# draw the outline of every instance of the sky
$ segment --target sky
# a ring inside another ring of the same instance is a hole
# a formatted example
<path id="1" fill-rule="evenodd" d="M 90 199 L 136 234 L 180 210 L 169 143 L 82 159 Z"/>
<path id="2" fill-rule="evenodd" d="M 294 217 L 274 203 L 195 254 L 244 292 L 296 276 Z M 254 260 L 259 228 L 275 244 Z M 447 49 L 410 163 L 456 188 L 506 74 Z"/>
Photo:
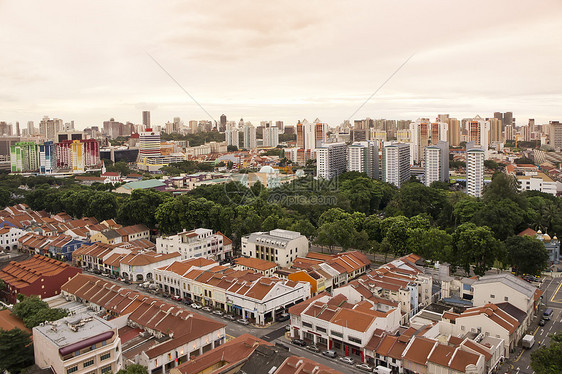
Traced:
<path id="1" fill-rule="evenodd" d="M 36 1 L 0 0 L 0 121 L 24 124 L 31 120 L 37 124 L 44 115 L 75 121 L 76 128 L 100 125 L 111 117 L 122 122 L 142 123 L 142 110 L 151 110 L 152 125 L 164 124 L 178 115 L 183 121 L 217 119 L 224 113 L 229 120 L 258 122 L 283 120 L 287 126 L 300 120 L 318 118 L 334 127 L 344 121 L 364 118 L 413 119 L 447 113 L 456 118 L 491 117 L 495 111 L 513 111 L 519 127 L 534 117 L 538 125 L 562 118 L 562 0 L 522 1 L 516 0 L 426 1 L 414 0 L 384 1 L 262 1 L 250 0 L 214 1 Z M 395 72 L 394 76 L 377 92 L 378 88 Z M 195 104 L 186 91 L 202 106 Z"/>

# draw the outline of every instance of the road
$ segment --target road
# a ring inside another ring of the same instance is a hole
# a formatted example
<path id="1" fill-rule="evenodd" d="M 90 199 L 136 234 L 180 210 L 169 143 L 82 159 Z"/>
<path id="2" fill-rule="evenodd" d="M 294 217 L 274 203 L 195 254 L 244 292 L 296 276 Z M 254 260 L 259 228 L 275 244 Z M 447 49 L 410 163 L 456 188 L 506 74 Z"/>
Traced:
<path id="1" fill-rule="evenodd" d="M 558 332 L 562 332 L 562 277 L 554 278 L 546 277 L 541 284 L 540 289 L 544 291 L 542 303 L 532 321 L 527 333 L 535 336 L 535 345 L 530 349 L 524 349 L 519 346 L 512 354 L 507 362 L 503 364 L 500 373 L 527 374 L 534 373 L 530 365 L 532 352 L 538 349 L 542 346 L 549 346 L 549 335 Z M 553 308 L 553 314 L 550 320 L 542 327 L 537 325 L 543 313 L 546 308 Z"/>
<path id="2" fill-rule="evenodd" d="M 186 305 L 181 302 L 177 302 L 159 295 L 155 295 L 136 285 L 126 284 L 123 282 L 92 273 L 88 273 L 106 281 L 112 282 L 124 287 L 173 304 L 197 314 L 203 315 L 212 319 L 226 324 L 225 331 L 226 329 L 227 338 L 231 339 L 247 333 L 273 343 L 280 343 L 285 346 L 289 347 L 289 351 L 293 354 L 311 359 L 327 366 L 341 371 L 345 373 L 366 373 L 356 368 L 355 367 L 341 362 L 336 359 L 331 359 L 322 355 L 291 344 L 289 339 L 285 338 L 286 326 L 291 321 L 276 322 L 266 327 L 259 327 L 252 325 L 242 325 L 232 321 L 227 320 L 214 314 L 194 309 Z"/>

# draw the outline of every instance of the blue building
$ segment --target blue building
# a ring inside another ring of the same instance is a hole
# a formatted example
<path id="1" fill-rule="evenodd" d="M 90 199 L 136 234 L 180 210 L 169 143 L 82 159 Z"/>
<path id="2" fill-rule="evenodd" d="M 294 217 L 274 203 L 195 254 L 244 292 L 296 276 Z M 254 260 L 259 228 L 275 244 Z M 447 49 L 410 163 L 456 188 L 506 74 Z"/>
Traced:
<path id="1" fill-rule="evenodd" d="M 39 170 L 41 174 L 48 174 L 53 173 L 56 168 L 56 147 L 53 141 L 46 141 L 43 145 L 39 145 L 39 166 L 40 166 Z"/>
<path id="2" fill-rule="evenodd" d="M 72 253 L 83 245 L 90 245 L 91 243 L 83 240 L 75 239 L 68 235 L 60 235 L 48 245 L 48 252 L 51 257 L 60 259 L 68 261 L 72 260 Z"/>

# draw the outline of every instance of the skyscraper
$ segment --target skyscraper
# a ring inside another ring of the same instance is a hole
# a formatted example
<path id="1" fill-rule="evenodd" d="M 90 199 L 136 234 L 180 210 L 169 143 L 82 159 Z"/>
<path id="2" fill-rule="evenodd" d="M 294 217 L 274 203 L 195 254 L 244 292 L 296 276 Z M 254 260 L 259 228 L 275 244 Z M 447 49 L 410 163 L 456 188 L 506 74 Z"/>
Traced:
<path id="1" fill-rule="evenodd" d="M 328 144 L 324 144 L 317 148 L 316 149 L 317 171 L 317 177 L 328 180 L 333 178 L 345 171 L 347 166 L 346 158 L 347 154 L 347 147 L 345 143 L 332 143 Z"/>
<path id="2" fill-rule="evenodd" d="M 468 142 L 474 142 L 474 145 L 481 147 L 484 151 L 487 159 L 489 143 L 490 122 L 483 120 L 480 116 L 476 116 L 476 117 L 468 121 L 467 125 L 468 127 Z"/>
<path id="3" fill-rule="evenodd" d="M 48 141 L 43 144 L 39 146 L 39 170 L 41 174 L 48 174 L 53 173 L 57 166 L 56 159 L 56 148 L 54 142 Z"/>
<path id="4" fill-rule="evenodd" d="M 62 130 L 63 123 L 61 119 L 51 119 L 50 120 L 48 116 L 44 116 L 39 125 L 40 133 L 41 136 L 48 140 L 56 140 L 56 136 L 58 132 Z"/>
<path id="5" fill-rule="evenodd" d="M 326 142 L 327 137 L 328 127 L 326 123 L 322 123 L 319 119 L 316 119 L 313 124 L 304 119 L 302 123 L 297 123 L 297 148 L 303 148 L 306 150 L 314 150 L 322 144 Z"/>
<path id="6" fill-rule="evenodd" d="M 428 119 L 419 118 L 414 122 L 410 122 L 410 144 L 411 148 L 410 153 L 411 159 L 411 163 L 419 164 L 423 160 L 424 154 L 424 148 L 429 145 L 430 133 L 430 123 Z"/>
<path id="7" fill-rule="evenodd" d="M 431 145 L 425 148 L 425 162 L 424 166 L 425 172 L 425 185 L 429 186 L 436 181 L 449 182 L 449 147 L 447 142 L 443 141 L 439 141 L 436 145 Z"/>
<path id="8" fill-rule="evenodd" d="M 239 129 L 235 127 L 228 127 L 225 132 L 225 136 L 227 144 L 227 146 L 235 146 L 239 149 Z"/>
<path id="9" fill-rule="evenodd" d="M 363 142 L 356 142 L 347 147 L 347 171 L 356 171 L 366 173 L 370 178 L 379 179 L 379 161 L 378 142 L 374 141 L 367 141 Z"/>
<path id="10" fill-rule="evenodd" d="M 548 127 L 549 125 L 549 143 L 557 152 L 562 151 L 562 124 L 558 121 L 550 121 Z"/>
<path id="11" fill-rule="evenodd" d="M 11 172 L 26 172 L 37 171 L 39 168 L 39 149 L 37 144 L 33 142 L 18 142 L 10 147 L 10 152 Z"/>
<path id="12" fill-rule="evenodd" d="M 224 132 L 226 130 L 227 118 L 225 114 L 222 114 L 220 117 L 219 131 L 222 132 Z"/>
<path id="13" fill-rule="evenodd" d="M 458 119 L 454 118 L 449 118 L 447 122 L 448 124 L 447 140 L 450 145 L 453 146 L 458 146 L 460 143 L 460 122 Z"/>
<path id="14" fill-rule="evenodd" d="M 256 128 L 250 123 L 244 125 L 243 131 L 244 131 L 243 135 L 243 139 L 244 143 L 243 145 L 245 149 L 251 150 L 257 148 L 256 133 Z"/>
<path id="15" fill-rule="evenodd" d="M 74 140 L 71 144 L 71 169 L 73 173 L 85 173 L 85 159 L 84 144 L 79 140 Z"/>
<path id="16" fill-rule="evenodd" d="M 28 133 L 31 137 L 32 136 L 35 134 L 34 122 L 32 121 L 28 121 L 27 124 Z"/>
<path id="17" fill-rule="evenodd" d="M 143 126 L 144 124 L 145 129 L 151 128 L 150 111 L 143 111 L 142 114 L 143 122 Z"/>
<path id="18" fill-rule="evenodd" d="M 484 167 L 485 153 L 483 148 L 474 144 L 474 142 L 468 142 L 466 149 L 466 178 L 467 194 L 476 197 L 481 197 L 484 183 Z"/>
<path id="19" fill-rule="evenodd" d="M 501 120 L 498 119 L 494 117 L 495 118 L 489 118 L 485 119 L 490 123 L 490 142 L 501 142 L 502 140 L 502 124 Z"/>
<path id="20" fill-rule="evenodd" d="M 386 144 L 383 149 L 383 157 L 382 161 L 383 169 L 383 180 L 388 183 L 394 184 L 395 186 L 399 187 L 410 178 L 410 145 L 403 143 L 396 143 L 392 144 Z"/>
<path id="21" fill-rule="evenodd" d="M 279 143 L 279 129 L 276 127 L 266 127 L 263 131 L 263 146 L 266 147 L 276 147 Z"/>

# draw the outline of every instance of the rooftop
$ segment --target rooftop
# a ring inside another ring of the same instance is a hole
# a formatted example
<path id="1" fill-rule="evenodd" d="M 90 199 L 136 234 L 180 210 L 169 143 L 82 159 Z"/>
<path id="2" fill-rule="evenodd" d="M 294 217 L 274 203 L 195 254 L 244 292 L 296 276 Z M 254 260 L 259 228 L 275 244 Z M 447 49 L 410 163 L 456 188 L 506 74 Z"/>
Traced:
<path id="1" fill-rule="evenodd" d="M 54 322 L 44 324 L 43 326 L 38 326 L 33 329 L 35 334 L 39 332 L 42 334 L 58 347 L 62 348 L 101 334 L 105 332 L 112 331 L 113 327 L 108 323 L 90 312 L 69 316 Z M 77 326 L 75 329 L 71 326 Z"/>

